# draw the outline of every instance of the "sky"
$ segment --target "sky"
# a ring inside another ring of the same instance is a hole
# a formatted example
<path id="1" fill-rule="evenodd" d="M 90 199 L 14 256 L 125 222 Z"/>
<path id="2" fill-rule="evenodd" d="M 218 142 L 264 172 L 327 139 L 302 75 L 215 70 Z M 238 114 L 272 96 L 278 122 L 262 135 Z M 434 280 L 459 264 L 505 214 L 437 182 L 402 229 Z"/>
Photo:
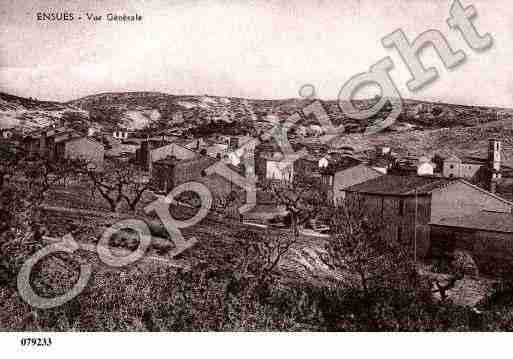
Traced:
<path id="1" fill-rule="evenodd" d="M 387 56 L 393 60 L 394 67 L 390 74 L 402 97 L 433 101 L 478 105 L 513 107 L 513 8 L 508 0 L 461 0 L 463 6 L 475 5 L 478 16 L 472 21 L 480 34 L 490 33 L 494 41 L 492 48 L 482 52 L 476 52 L 469 48 L 460 33 L 446 25 L 452 0 L 349 0 L 245 1 L 103 0 L 62 0 L 1 0 L 0 8 L 0 91 L 22 96 L 48 100 L 66 101 L 102 92 L 131 91 L 157 91 L 174 94 L 202 94 L 255 98 L 296 98 L 302 85 L 313 84 L 319 99 L 335 99 L 345 82 Z M 423 51 L 421 57 L 426 66 L 435 66 L 439 72 L 439 79 L 414 93 L 405 86 L 411 76 L 396 50 L 383 47 L 380 39 L 400 27 L 411 41 L 424 31 L 435 29 L 444 34 L 454 50 L 464 50 L 467 61 L 452 70 L 446 70 L 432 47 Z M 92 22 L 86 19 L 86 12 L 104 16 L 108 13 L 140 14 L 144 20 L 134 23 Z M 37 22 L 36 13 L 45 12 L 74 12 L 75 20 L 68 22 Z M 373 96 L 377 88 L 370 87 L 362 90 L 360 97 Z"/>

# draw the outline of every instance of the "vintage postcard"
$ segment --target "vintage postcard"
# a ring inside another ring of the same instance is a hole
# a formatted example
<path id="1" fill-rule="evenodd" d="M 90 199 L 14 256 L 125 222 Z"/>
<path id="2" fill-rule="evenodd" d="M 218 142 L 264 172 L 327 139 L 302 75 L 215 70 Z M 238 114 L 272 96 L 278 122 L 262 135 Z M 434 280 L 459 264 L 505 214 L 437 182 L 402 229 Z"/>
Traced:
<path id="1" fill-rule="evenodd" d="M 135 341 L 147 332 L 492 332 L 513 330 L 513 7 L 504 0 L 311 0 L 198 1 L 186 0 L 43 0 L 5 1 L 0 6 L 0 332 L 18 332 L 18 348 L 51 348 L 58 332 L 138 332 Z"/>

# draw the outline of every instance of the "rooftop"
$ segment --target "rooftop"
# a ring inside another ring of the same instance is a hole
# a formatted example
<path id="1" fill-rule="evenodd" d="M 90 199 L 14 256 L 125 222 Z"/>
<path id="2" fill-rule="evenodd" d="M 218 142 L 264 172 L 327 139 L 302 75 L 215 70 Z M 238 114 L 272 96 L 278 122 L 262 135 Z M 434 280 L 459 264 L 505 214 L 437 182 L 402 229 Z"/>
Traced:
<path id="1" fill-rule="evenodd" d="M 50 125 L 43 128 L 40 128 L 32 131 L 26 134 L 25 137 L 30 137 L 34 139 L 40 138 L 44 132 L 46 137 L 50 137 L 60 135 L 60 134 L 71 133 L 78 134 L 78 131 L 75 130 L 71 128 L 63 127 L 54 127 Z"/>
<path id="2" fill-rule="evenodd" d="M 203 155 L 197 152 L 194 157 L 190 158 L 183 159 L 179 159 L 173 156 L 168 156 L 162 159 L 158 160 L 154 162 L 155 164 L 166 165 L 176 165 L 185 166 L 189 164 L 198 163 L 202 163 L 207 166 L 211 166 L 217 163 L 224 163 L 225 166 L 234 171 L 240 173 L 241 169 L 238 167 L 219 159 L 212 157 L 208 155 Z"/>
<path id="3" fill-rule="evenodd" d="M 352 157 L 345 156 L 335 163 L 330 163 L 326 168 L 321 171 L 324 174 L 333 175 L 338 172 L 358 165 L 362 163 L 362 161 Z"/>
<path id="4" fill-rule="evenodd" d="M 466 164 L 476 164 L 485 165 L 489 162 L 487 158 L 468 156 L 461 156 L 461 157 L 454 155 L 447 156 L 449 157 L 439 156 L 441 157 L 446 161 L 460 162 Z"/>
<path id="5" fill-rule="evenodd" d="M 411 176 L 389 175 L 384 175 L 347 188 L 344 191 L 374 194 L 391 195 L 411 195 L 416 193 L 419 194 L 426 194 L 430 193 L 434 190 L 443 187 L 452 182 L 456 181 L 457 179 L 428 176 Z"/>
<path id="6" fill-rule="evenodd" d="M 446 218 L 430 223 L 431 225 L 463 228 L 508 233 L 513 233 L 513 213 L 506 213 L 490 211 L 481 211 L 481 212 L 474 214 L 456 218 Z"/>

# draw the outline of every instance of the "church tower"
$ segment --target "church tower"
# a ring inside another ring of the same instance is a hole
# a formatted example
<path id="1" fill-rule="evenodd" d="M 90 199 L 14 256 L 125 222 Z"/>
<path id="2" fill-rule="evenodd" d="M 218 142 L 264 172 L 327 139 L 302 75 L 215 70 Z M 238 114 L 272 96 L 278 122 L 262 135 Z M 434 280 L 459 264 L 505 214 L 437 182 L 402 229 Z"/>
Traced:
<path id="1" fill-rule="evenodd" d="M 501 140 L 493 138 L 489 139 L 488 156 L 489 167 L 492 171 L 492 178 L 500 178 L 501 162 Z"/>

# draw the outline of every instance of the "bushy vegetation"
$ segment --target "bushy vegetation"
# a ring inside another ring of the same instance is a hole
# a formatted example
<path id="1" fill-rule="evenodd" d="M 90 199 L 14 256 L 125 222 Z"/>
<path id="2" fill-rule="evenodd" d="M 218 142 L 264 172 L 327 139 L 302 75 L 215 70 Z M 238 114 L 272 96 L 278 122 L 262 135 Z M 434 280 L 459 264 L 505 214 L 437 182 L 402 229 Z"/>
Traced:
<path id="1" fill-rule="evenodd" d="M 420 275 L 402 251 L 399 243 L 386 242 L 379 236 L 380 224 L 367 220 L 365 208 L 342 207 L 329 214 L 332 233 L 326 249 L 326 263 L 336 271 L 343 271 L 358 279 L 354 281 L 331 279 L 313 282 L 301 277 L 288 277 L 279 265 L 299 238 L 298 233 L 241 231 L 203 241 L 177 258 L 192 262 L 192 268 L 184 269 L 136 264 L 128 268 L 114 269 L 101 264 L 94 255 L 80 254 L 81 260 L 93 263 L 93 275 L 86 289 L 75 298 L 59 307 L 45 310 L 35 309 L 21 299 L 16 288 L 17 274 L 22 263 L 43 245 L 42 237 L 46 232 L 38 211 L 51 183 L 67 174 L 39 160 L 34 160 L 30 166 L 25 165 L 14 172 L 5 171 L 1 189 L 0 222 L 0 330 L 116 331 L 235 331 L 356 331 L 511 330 L 513 322 L 511 285 L 507 283 L 497 288 L 494 295 L 480 307 L 482 313 L 454 305 L 448 300 L 434 301 L 432 283 Z M 70 264 L 69 258 L 61 256 L 47 259 L 37 266 L 33 278 L 35 290 L 42 296 L 52 297 L 72 286 L 77 277 L 79 267 Z M 301 209 L 310 213 L 310 206 Z"/>
<path id="2" fill-rule="evenodd" d="M 513 317 L 508 305 L 511 301 L 510 286 L 503 287 L 482 307 L 483 313 L 453 305 L 449 300 L 442 303 L 433 301 L 431 284 L 414 271 L 379 271 L 380 280 L 368 280 L 364 288 L 359 282 L 351 283 L 333 280 L 315 284 L 308 281 L 286 278 L 276 265 L 287 238 L 262 237 L 258 232 L 244 231 L 233 234 L 238 240 L 226 241 L 215 239 L 186 254 L 197 258 L 191 270 L 172 269 L 156 266 L 135 266 L 123 269 L 113 269 L 99 264 L 97 259 L 89 258 L 95 265 L 94 273 L 86 289 L 71 301 L 57 308 L 42 310 L 32 308 L 20 299 L 14 285 L 4 284 L 0 289 L 0 301 L 4 310 L 0 313 L 0 327 L 4 330 L 111 331 L 451 331 L 474 330 L 510 330 Z M 52 265 L 50 260 L 35 277 L 35 288 L 43 295 L 56 295 L 47 284 L 71 287 L 78 268 L 68 267 L 64 269 Z M 50 276 L 62 275 L 61 270 L 69 271 L 69 282 L 51 283 Z M 396 263 L 393 268 L 404 268 L 408 263 Z M 369 272 L 376 273 L 376 267 Z"/>
<path id="3" fill-rule="evenodd" d="M 431 301 L 428 291 L 418 288 L 403 290 L 381 287 L 374 287 L 366 291 L 354 288 L 315 287 L 306 283 L 291 285 L 280 283 L 262 285 L 251 280 L 238 278 L 229 272 L 197 269 L 190 272 L 155 271 L 150 274 L 133 271 L 106 271 L 95 274 L 88 288 L 76 298 L 60 307 L 47 310 L 33 310 L 13 293 L 3 288 L 0 293 L 0 301 L 4 304 L 0 324 L 3 330 L 112 331 L 277 331 L 384 331 L 397 330 L 406 331 L 509 330 L 512 318 L 511 312 L 505 308 L 480 314 L 467 309 L 448 304 L 436 304 Z"/>

